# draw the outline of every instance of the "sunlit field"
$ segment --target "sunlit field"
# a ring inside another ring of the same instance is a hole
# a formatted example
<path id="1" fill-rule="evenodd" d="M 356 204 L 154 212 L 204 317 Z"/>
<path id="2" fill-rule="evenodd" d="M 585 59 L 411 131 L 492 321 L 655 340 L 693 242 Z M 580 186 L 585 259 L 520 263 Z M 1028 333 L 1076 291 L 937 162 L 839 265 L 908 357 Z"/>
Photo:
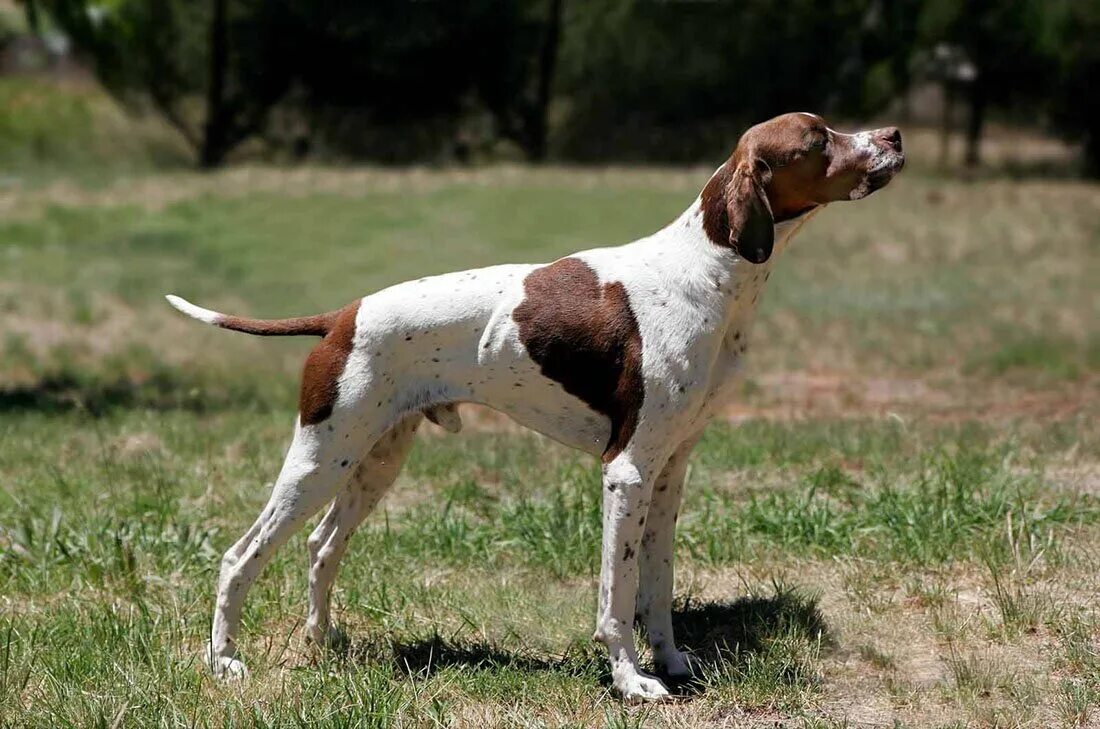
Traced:
<path id="1" fill-rule="evenodd" d="M 428 426 L 396 486 L 354 539 L 333 593 L 335 619 L 351 637 L 348 650 L 314 654 L 304 646 L 307 529 L 281 551 L 250 594 L 241 639 L 253 676 L 242 684 L 214 682 L 201 662 L 219 556 L 259 513 L 293 427 L 297 371 L 310 342 L 260 340 L 203 327 L 172 312 L 161 296 L 172 291 L 207 306 L 260 317 L 315 313 L 409 277 L 502 262 L 545 261 L 587 247 L 625 242 L 656 229 L 689 205 L 709 175 L 708 169 L 486 169 L 461 171 L 243 167 L 217 173 L 130 171 L 26 174 L 0 187 L 0 722 L 13 726 L 806 726 L 1077 726 L 1100 720 L 1100 579 L 1096 570 L 1100 531 L 1100 187 L 1072 181 L 992 173 L 962 182 L 916 161 L 891 187 L 860 204 L 834 204 L 811 222 L 779 263 L 764 298 L 741 398 L 707 433 L 693 460 L 678 543 L 677 631 L 704 669 L 669 705 L 629 707 L 612 695 L 601 650 L 592 640 L 598 561 L 600 495 L 598 465 L 484 411 L 464 410 L 466 429 L 455 437 Z"/>

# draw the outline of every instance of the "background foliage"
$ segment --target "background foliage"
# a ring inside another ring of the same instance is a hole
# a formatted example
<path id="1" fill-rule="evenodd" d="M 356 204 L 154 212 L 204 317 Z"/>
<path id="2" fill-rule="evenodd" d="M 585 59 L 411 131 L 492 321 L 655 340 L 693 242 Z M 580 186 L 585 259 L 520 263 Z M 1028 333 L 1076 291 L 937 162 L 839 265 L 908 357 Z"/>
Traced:
<path id="1" fill-rule="evenodd" d="M 152 108 L 178 128 L 204 166 L 218 165 L 240 144 L 254 137 L 280 153 L 393 162 L 519 156 L 534 159 L 685 161 L 715 155 L 744 124 L 798 107 L 849 117 L 878 114 L 922 83 L 937 83 L 964 102 L 970 163 L 978 162 L 978 142 L 989 114 L 1055 130 L 1083 144 L 1086 171 L 1100 172 L 1096 103 L 1086 89 L 1099 64 L 1095 39 L 1100 16 L 1099 0 L 978 0 L 961 4 L 944 0 L 834 0 L 663 2 L 648 0 L 476 0 L 460 3 L 384 0 L 359 4 L 300 0 L 24 0 L 28 15 L 37 27 L 54 24 L 70 36 L 106 86 L 134 108 Z"/>

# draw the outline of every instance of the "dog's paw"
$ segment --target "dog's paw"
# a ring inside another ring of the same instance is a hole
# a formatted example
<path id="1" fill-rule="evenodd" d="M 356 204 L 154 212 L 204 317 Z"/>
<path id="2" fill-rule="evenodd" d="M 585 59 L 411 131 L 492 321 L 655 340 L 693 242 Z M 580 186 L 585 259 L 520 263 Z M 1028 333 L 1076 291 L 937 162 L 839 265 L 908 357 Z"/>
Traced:
<path id="1" fill-rule="evenodd" d="M 223 680 L 240 680 L 248 677 L 249 672 L 243 662 L 234 657 L 217 655 L 214 652 L 211 644 L 207 642 L 203 655 L 206 664 L 216 678 Z"/>
<path id="2" fill-rule="evenodd" d="M 305 637 L 305 645 L 307 649 L 315 659 L 321 658 L 324 654 L 329 653 L 344 654 L 350 648 L 351 642 L 346 632 L 332 624 L 323 629 L 319 626 L 307 626 Z"/>
<path id="3" fill-rule="evenodd" d="M 659 701 L 668 699 L 670 695 L 669 691 L 659 679 L 643 673 L 634 673 L 615 680 L 615 687 L 620 693 L 625 701 L 633 703 L 638 702 Z"/>
<path id="4" fill-rule="evenodd" d="M 219 679 L 225 681 L 234 681 L 246 679 L 249 675 L 249 671 L 243 662 L 236 658 L 224 657 L 217 657 L 210 661 L 210 666 L 214 676 Z"/>
<path id="5" fill-rule="evenodd" d="M 334 626 L 330 626 L 326 632 L 325 641 L 326 648 L 333 651 L 342 652 L 346 651 L 350 646 L 350 639 L 347 633 L 339 627 Z"/>
<path id="6" fill-rule="evenodd" d="M 659 672 L 671 678 L 689 678 L 696 675 L 698 671 L 693 658 L 688 654 L 676 649 L 654 656 L 654 662 Z"/>

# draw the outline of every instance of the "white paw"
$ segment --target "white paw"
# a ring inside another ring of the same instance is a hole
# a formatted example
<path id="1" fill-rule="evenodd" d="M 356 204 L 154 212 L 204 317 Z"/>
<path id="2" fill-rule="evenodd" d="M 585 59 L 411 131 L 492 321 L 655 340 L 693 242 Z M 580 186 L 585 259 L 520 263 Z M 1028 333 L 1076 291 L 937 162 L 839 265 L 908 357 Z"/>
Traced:
<path id="1" fill-rule="evenodd" d="M 659 679 L 642 673 L 634 673 L 614 680 L 615 687 L 621 694 L 624 700 L 628 702 L 655 701 L 666 699 L 670 696 L 669 691 Z"/>
<path id="2" fill-rule="evenodd" d="M 664 673 L 670 677 L 686 677 L 695 675 L 697 673 L 694 660 L 687 654 L 678 650 L 675 650 L 655 656 L 654 661 L 657 666 L 661 667 Z"/>
<path id="3" fill-rule="evenodd" d="M 238 659 L 227 657 L 217 657 L 210 663 L 214 676 L 219 679 L 227 681 L 243 680 L 248 677 L 249 672 L 244 663 Z"/>

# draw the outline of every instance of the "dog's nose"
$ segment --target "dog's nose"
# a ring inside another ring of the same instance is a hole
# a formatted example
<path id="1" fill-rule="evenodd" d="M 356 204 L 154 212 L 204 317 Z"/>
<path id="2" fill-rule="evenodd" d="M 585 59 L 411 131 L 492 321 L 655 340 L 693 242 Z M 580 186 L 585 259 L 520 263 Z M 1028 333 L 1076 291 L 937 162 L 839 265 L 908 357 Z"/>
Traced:
<path id="1" fill-rule="evenodd" d="M 900 130 L 896 127 L 889 127 L 878 130 L 875 136 L 877 140 L 884 143 L 898 153 L 902 153 L 902 140 Z"/>

